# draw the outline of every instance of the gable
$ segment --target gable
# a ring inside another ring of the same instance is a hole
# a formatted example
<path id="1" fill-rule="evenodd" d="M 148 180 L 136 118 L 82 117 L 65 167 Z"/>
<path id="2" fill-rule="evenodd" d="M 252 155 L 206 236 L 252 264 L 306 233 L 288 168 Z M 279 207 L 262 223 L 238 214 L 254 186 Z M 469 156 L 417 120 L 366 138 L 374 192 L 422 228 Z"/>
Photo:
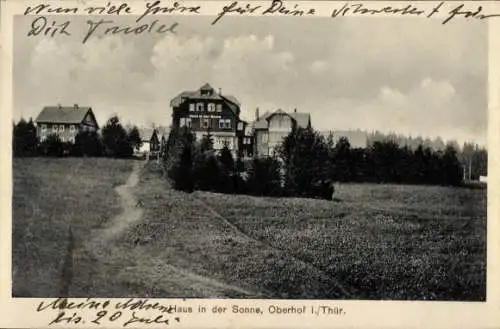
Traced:
<path id="1" fill-rule="evenodd" d="M 269 125 L 268 123 L 269 130 L 288 130 L 292 129 L 294 123 L 294 119 L 287 114 L 285 113 L 277 113 L 268 118 Z"/>
<path id="2" fill-rule="evenodd" d="M 91 125 L 92 126 L 98 127 L 98 124 L 94 114 L 93 113 L 91 109 L 89 109 L 86 114 L 82 121 L 81 122 L 87 125 Z"/>
<path id="3" fill-rule="evenodd" d="M 159 139 L 156 131 L 155 129 L 151 137 L 151 143 L 159 143 Z"/>

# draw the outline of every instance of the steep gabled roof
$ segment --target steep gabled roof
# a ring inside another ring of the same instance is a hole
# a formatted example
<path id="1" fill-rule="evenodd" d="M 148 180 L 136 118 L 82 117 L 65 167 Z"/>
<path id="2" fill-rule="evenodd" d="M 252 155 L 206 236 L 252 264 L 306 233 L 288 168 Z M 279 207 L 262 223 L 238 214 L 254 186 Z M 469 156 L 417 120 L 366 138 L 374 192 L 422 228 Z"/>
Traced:
<path id="1" fill-rule="evenodd" d="M 268 121 L 273 115 L 278 114 L 285 114 L 289 116 L 296 121 L 297 125 L 302 128 L 306 128 L 310 125 L 311 117 L 309 113 L 299 112 L 285 112 L 279 108 L 276 112 L 267 112 L 260 116 L 259 119 L 254 122 L 254 129 L 268 129 Z"/>
<path id="2" fill-rule="evenodd" d="M 214 90 L 210 84 L 205 83 L 201 88 L 195 91 L 184 91 L 182 92 L 172 99 L 170 103 L 171 107 L 177 107 L 183 103 L 187 99 L 220 100 L 224 101 L 231 109 L 235 113 L 239 111 L 240 104 L 234 96 L 230 95 L 223 95 L 217 92 L 205 94 L 201 91 Z"/>
<path id="3" fill-rule="evenodd" d="M 295 119 L 299 127 L 303 128 L 307 128 L 310 125 L 311 121 L 311 117 L 309 113 L 293 112 L 292 113 L 288 113 L 291 117 Z"/>
<path id="4" fill-rule="evenodd" d="M 143 128 L 138 128 L 140 139 L 143 141 L 150 141 L 154 134 L 155 134 L 155 130 L 154 128 L 146 127 L 147 128 L 141 127 Z"/>
<path id="5" fill-rule="evenodd" d="M 209 83 L 205 83 L 200 89 L 201 90 L 214 90 L 214 89 Z"/>
<path id="6" fill-rule="evenodd" d="M 254 121 L 253 125 L 254 129 L 266 129 L 268 128 L 268 124 L 267 119 L 272 113 L 268 111 L 258 118 L 258 120 Z"/>
<path id="7" fill-rule="evenodd" d="M 64 106 L 46 106 L 41 111 L 36 119 L 36 123 L 50 123 L 73 124 L 77 124 L 81 123 L 87 114 L 91 109 L 90 107 L 70 106 L 62 107 Z"/>

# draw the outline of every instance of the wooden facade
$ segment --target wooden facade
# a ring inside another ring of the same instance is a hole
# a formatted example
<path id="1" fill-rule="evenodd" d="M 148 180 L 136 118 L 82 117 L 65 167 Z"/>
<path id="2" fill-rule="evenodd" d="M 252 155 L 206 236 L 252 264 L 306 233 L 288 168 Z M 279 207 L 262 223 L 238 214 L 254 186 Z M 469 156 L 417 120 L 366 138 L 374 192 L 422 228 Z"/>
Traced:
<path id="1" fill-rule="evenodd" d="M 172 128 L 189 127 L 199 141 L 205 135 L 209 134 L 213 137 L 214 147 L 216 151 L 221 150 L 226 144 L 234 156 L 243 151 L 241 146 L 248 141 L 244 139 L 247 123 L 240 119 L 240 105 L 236 99 L 229 95 L 222 95 L 220 91 L 216 92 L 209 84 L 206 84 L 196 91 L 184 91 L 171 101 L 172 111 Z"/>

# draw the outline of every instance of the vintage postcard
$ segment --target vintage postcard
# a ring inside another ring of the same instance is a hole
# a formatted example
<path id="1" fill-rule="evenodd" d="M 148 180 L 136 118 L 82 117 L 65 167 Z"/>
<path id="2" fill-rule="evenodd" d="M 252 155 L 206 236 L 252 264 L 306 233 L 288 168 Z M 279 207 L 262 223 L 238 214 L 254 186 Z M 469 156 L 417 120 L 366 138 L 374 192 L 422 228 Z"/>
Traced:
<path id="1" fill-rule="evenodd" d="M 31 1 L 1 1 L 2 85 L 1 178 L 0 328 L 197 328 L 412 327 L 451 328 L 496 328 L 500 326 L 499 252 L 500 48 L 500 6 L 498 2 L 296 1 Z"/>

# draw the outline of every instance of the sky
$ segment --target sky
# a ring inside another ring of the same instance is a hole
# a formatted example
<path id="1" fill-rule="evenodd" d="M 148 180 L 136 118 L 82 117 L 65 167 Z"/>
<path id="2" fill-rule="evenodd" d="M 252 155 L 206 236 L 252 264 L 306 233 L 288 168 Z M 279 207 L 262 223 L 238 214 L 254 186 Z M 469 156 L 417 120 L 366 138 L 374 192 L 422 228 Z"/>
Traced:
<path id="1" fill-rule="evenodd" d="M 118 114 L 122 122 L 140 125 L 169 125 L 171 118 L 170 100 L 183 90 L 196 90 L 207 82 L 224 93 L 235 96 L 242 103 L 242 119 L 254 120 L 255 110 L 258 106 L 261 112 L 278 110 L 310 112 L 313 127 L 320 130 L 343 130 L 352 129 L 375 130 L 448 140 L 486 142 L 487 118 L 487 24 L 459 21 L 443 26 L 439 21 L 402 18 L 329 18 L 226 17 L 216 25 L 211 26 L 212 17 L 158 17 L 163 24 L 179 23 L 176 34 L 146 34 L 139 36 L 103 36 L 97 32 L 83 45 L 82 40 L 87 30 L 86 17 L 75 15 L 68 29 L 72 36 L 58 35 L 54 37 L 25 37 L 33 17 L 17 16 L 14 25 L 13 93 L 14 119 L 35 117 L 44 106 L 57 104 L 91 106 L 102 125 L 111 114 Z M 134 17 L 123 16 L 113 18 L 116 24 L 133 25 Z M 64 22 L 60 15 L 57 21 Z"/>

